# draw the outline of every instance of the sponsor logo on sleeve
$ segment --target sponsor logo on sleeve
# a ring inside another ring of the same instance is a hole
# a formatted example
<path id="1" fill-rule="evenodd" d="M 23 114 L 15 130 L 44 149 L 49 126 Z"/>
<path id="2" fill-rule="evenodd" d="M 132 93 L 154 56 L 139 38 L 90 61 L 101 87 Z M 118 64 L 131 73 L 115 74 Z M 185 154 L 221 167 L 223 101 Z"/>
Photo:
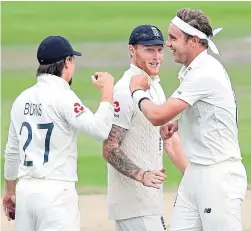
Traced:
<path id="1" fill-rule="evenodd" d="M 118 101 L 114 101 L 114 116 L 118 118 L 119 118 L 118 112 L 119 114 L 120 111 L 120 105 Z"/>
<path id="2" fill-rule="evenodd" d="M 74 111 L 76 114 L 76 118 L 80 116 L 85 110 L 84 106 L 79 103 L 74 103 Z"/>

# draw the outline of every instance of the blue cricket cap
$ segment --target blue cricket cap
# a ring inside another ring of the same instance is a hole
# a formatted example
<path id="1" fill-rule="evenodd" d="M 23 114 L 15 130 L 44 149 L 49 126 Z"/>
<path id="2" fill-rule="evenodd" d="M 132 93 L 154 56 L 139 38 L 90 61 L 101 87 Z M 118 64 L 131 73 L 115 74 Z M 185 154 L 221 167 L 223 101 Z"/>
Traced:
<path id="1" fill-rule="evenodd" d="M 49 36 L 42 41 L 38 48 L 37 53 L 37 59 L 39 63 L 45 65 L 54 63 L 64 59 L 65 58 L 69 56 L 79 56 L 83 55 L 80 52 L 74 51 L 71 45 L 67 39 L 63 37 L 59 36 Z"/>
<path id="2" fill-rule="evenodd" d="M 163 45 L 165 44 L 163 35 L 161 31 L 156 26 L 150 25 L 141 25 L 137 27 L 132 31 L 132 32 L 129 39 L 129 45 L 141 44 L 144 45 Z"/>

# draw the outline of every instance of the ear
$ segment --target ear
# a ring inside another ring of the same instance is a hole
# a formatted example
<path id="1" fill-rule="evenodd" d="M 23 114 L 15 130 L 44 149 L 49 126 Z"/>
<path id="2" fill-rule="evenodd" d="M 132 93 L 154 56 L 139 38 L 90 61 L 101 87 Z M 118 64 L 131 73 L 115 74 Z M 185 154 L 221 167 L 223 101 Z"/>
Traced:
<path id="1" fill-rule="evenodd" d="M 133 57 L 135 52 L 135 47 L 133 45 L 129 45 L 128 48 L 129 53 L 131 57 Z"/>
<path id="2" fill-rule="evenodd" d="M 193 36 L 191 40 L 191 44 L 194 48 L 196 45 L 197 44 L 198 44 L 200 40 L 198 36 Z"/>
<path id="3" fill-rule="evenodd" d="M 72 61 L 70 61 L 68 56 L 65 60 L 65 67 L 67 70 L 69 63 Z"/>

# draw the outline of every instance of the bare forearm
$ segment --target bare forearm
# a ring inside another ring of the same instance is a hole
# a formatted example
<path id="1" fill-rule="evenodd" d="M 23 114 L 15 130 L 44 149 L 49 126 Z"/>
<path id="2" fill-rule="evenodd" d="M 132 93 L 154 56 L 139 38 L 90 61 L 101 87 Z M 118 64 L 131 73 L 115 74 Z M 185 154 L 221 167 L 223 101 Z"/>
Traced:
<path id="1" fill-rule="evenodd" d="M 13 194 L 15 194 L 16 188 L 17 180 L 5 180 L 5 190 L 10 193 Z"/>
<path id="2" fill-rule="evenodd" d="M 160 106 L 155 104 L 151 101 L 146 99 L 147 100 L 143 100 L 140 104 L 141 111 L 142 111 L 144 115 L 152 124 L 156 126 L 165 124 L 165 123 L 169 121 L 161 119 L 161 110 Z"/>
<path id="3" fill-rule="evenodd" d="M 164 150 L 168 155 L 168 156 L 175 166 L 176 166 L 183 174 L 188 164 L 188 162 L 186 158 L 185 153 L 182 148 L 181 145 L 180 140 L 177 134 L 175 133 L 172 138 L 169 139 L 164 141 Z"/>
<path id="4" fill-rule="evenodd" d="M 152 124 L 156 126 L 160 126 L 165 124 L 175 118 L 176 116 L 189 107 L 189 105 L 185 102 L 181 100 L 172 98 L 170 98 L 162 104 L 161 105 L 157 105 L 152 102 L 151 101 L 146 99 L 141 101 L 140 103 L 140 107 L 143 113 L 146 117 Z"/>
<path id="5" fill-rule="evenodd" d="M 137 104 L 147 119 L 155 126 L 159 126 L 163 125 L 171 120 L 183 111 L 189 107 L 189 104 L 184 101 L 180 99 L 172 98 L 168 98 L 163 104 L 159 105 L 157 105 L 150 101 L 149 95 L 143 89 L 139 89 L 131 87 L 132 96 L 136 106 Z"/>
<path id="6" fill-rule="evenodd" d="M 103 155 L 104 159 L 118 171 L 122 174 L 130 178 L 141 182 L 144 171 L 142 170 L 135 164 L 133 162 L 121 149 L 120 146 L 124 138 L 126 133 L 126 129 L 123 128 L 116 125 L 113 125 L 110 133 L 108 139 L 104 141 L 103 146 Z"/>
<path id="7" fill-rule="evenodd" d="M 137 181 L 141 181 L 142 177 L 142 175 L 144 171 L 130 160 L 122 150 L 118 147 L 114 147 L 108 148 L 110 147 L 104 147 L 104 157 L 109 164 L 110 164 L 118 171 L 122 174 L 132 179 Z"/>

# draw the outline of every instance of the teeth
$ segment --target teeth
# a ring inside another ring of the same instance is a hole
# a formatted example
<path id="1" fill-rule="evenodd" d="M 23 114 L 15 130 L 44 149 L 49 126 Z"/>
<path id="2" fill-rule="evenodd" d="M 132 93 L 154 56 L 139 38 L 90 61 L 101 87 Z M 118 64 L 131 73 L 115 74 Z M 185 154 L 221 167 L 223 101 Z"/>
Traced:
<path id="1" fill-rule="evenodd" d="M 151 63 L 152 68 L 153 67 L 155 67 L 159 64 L 157 63 Z"/>

